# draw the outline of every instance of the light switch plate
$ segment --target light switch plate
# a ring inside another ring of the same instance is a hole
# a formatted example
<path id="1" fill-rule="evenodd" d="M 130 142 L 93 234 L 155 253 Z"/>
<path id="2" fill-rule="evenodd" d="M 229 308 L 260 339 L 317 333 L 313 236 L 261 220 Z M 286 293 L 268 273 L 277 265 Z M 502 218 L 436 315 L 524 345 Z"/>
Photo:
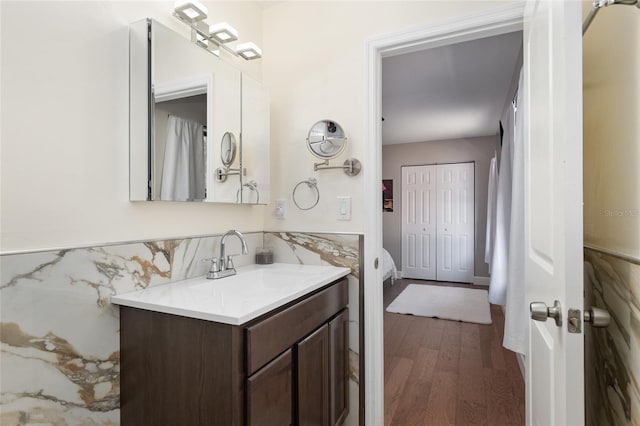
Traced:
<path id="1" fill-rule="evenodd" d="M 351 196 L 337 196 L 337 219 L 347 221 L 351 220 Z"/>

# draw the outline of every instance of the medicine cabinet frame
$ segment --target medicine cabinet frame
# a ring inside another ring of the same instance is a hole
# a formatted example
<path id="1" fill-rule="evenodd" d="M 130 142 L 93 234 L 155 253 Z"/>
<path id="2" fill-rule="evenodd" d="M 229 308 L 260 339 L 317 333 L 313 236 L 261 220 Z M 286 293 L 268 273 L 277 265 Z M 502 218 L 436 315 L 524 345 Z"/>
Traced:
<path id="1" fill-rule="evenodd" d="M 260 84 L 245 76 L 238 70 L 166 27 L 150 18 L 130 24 L 129 28 L 130 60 L 130 162 L 129 167 L 130 201 L 168 201 L 246 204 L 267 204 L 269 200 L 270 175 L 268 158 L 269 152 L 269 96 Z M 170 200 L 161 200 L 159 196 L 159 173 L 157 161 L 162 160 L 156 152 L 156 103 L 184 97 L 206 95 L 206 169 L 205 179 L 206 191 L 204 199 Z M 156 50 L 159 46 L 154 45 L 156 27 L 183 49 L 191 49 L 190 55 L 208 55 L 199 59 L 212 65 L 203 69 L 189 70 L 183 78 L 178 78 L 168 83 L 156 81 Z M 226 169 L 239 170 L 222 182 L 216 180 L 215 170 L 223 166 L 220 145 L 226 132 L 231 132 L 238 142 L 236 159 Z M 255 105 L 241 105 L 248 93 L 259 93 L 262 104 L 258 112 Z M 246 126 L 246 133 L 249 138 L 244 137 L 242 125 Z M 257 128 L 262 130 L 257 139 L 255 133 Z M 264 115 L 254 117 L 249 114 L 259 113 Z M 245 162 L 245 157 L 257 160 Z M 256 146 L 248 146 L 248 139 Z M 259 155 L 251 153 L 259 149 Z"/>

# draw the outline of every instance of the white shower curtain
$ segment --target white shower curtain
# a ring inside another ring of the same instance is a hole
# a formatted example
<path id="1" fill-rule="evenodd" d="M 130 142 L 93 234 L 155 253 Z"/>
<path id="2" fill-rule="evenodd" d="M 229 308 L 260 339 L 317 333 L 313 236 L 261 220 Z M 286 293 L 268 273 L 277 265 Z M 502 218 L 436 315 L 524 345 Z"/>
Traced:
<path id="1" fill-rule="evenodd" d="M 167 134 L 161 184 L 161 200 L 181 201 L 196 200 L 203 200 L 205 196 L 205 163 L 203 125 L 197 122 L 170 115 L 168 119 Z"/>
<path id="2" fill-rule="evenodd" d="M 485 261 L 489 266 L 489 273 L 491 273 L 491 263 L 493 251 L 493 246 L 495 238 L 496 218 L 498 181 L 499 177 L 497 167 L 497 159 L 495 155 L 490 162 L 490 167 L 488 187 L 487 214 L 485 252 Z"/>
<path id="3" fill-rule="evenodd" d="M 515 133 L 513 145 L 511 215 L 509 239 L 509 248 L 505 318 L 503 346 L 515 352 L 525 354 L 527 346 L 526 341 L 528 333 L 529 320 L 524 291 L 525 283 L 525 276 L 524 213 L 524 134 L 523 123 L 525 100 L 526 94 L 523 87 L 523 75 L 521 71 L 520 76 L 518 94 L 516 103 L 517 107 L 515 114 Z"/>
<path id="4" fill-rule="evenodd" d="M 507 282 L 508 284 L 507 270 L 509 251 L 511 210 L 512 184 L 513 143 L 514 131 L 514 111 L 510 109 L 505 120 L 498 183 L 497 198 L 495 239 L 493 246 L 493 255 L 491 263 L 491 272 L 489 292 L 489 299 L 491 303 L 504 306 L 506 302 Z"/>

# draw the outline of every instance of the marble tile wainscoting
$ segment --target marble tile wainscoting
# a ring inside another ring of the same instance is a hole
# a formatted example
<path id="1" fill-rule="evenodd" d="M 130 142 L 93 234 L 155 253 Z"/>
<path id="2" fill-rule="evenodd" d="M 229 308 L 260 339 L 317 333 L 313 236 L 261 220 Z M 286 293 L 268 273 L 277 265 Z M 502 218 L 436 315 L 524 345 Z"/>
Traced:
<path id="1" fill-rule="evenodd" d="M 68 425 L 118 425 L 120 421 L 119 403 L 120 387 L 119 364 L 119 323 L 118 308 L 110 304 L 109 296 L 206 274 L 210 263 L 200 261 L 217 254 L 220 236 L 144 242 L 6 255 L 0 256 L 0 359 L 0 424 L 8 426 L 33 424 Z M 249 255 L 236 257 L 236 266 L 254 263 L 255 248 L 263 245 L 263 232 L 245 234 L 250 250 Z M 228 245 L 236 243 L 231 238 Z"/>
<path id="2" fill-rule="evenodd" d="M 612 425 L 640 425 L 640 265 L 636 262 L 585 247 L 585 306 L 595 306 L 609 310 L 611 322 L 608 328 L 593 328 L 587 325 L 585 329 L 585 362 L 586 414 L 587 424 L 595 426 Z"/>
<path id="3" fill-rule="evenodd" d="M 351 268 L 351 272 L 348 276 L 349 294 L 349 373 L 350 379 L 349 394 L 350 402 L 349 415 L 344 424 L 348 426 L 361 424 L 360 400 L 363 389 L 360 385 L 360 363 L 361 359 L 360 344 L 361 335 L 360 331 L 361 307 L 364 286 L 363 271 L 363 257 L 364 235 L 354 234 L 280 232 L 265 232 L 264 239 L 264 246 L 273 248 L 274 254 L 274 262 L 283 263 L 293 263 L 309 265 L 328 265 Z"/>

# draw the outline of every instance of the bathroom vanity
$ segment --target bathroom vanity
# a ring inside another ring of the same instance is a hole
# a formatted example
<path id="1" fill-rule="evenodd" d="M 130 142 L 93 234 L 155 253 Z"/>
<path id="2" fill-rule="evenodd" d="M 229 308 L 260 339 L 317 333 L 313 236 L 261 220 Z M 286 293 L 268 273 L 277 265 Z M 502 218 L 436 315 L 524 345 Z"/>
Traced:
<path id="1" fill-rule="evenodd" d="M 347 268 L 275 264 L 238 268 L 238 275 L 218 280 L 199 278 L 172 283 L 115 297 L 111 301 L 120 305 L 121 339 L 121 417 L 122 425 L 341 425 L 348 413 L 348 303 Z"/>

